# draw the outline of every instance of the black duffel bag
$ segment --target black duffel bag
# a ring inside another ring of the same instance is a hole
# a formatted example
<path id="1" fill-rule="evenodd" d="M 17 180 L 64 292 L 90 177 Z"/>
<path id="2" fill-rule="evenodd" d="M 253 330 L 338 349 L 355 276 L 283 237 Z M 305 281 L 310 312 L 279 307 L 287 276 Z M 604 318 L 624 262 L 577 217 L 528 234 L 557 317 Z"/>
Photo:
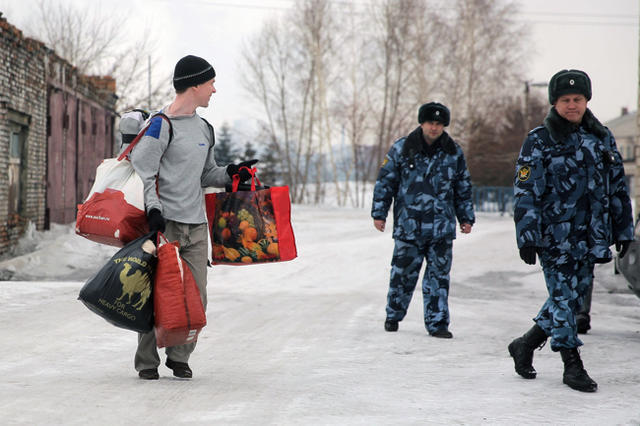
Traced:
<path id="1" fill-rule="evenodd" d="M 155 271 L 157 260 L 154 253 L 145 245 L 145 251 L 142 247 L 146 240 L 153 240 L 155 233 L 150 233 L 131 242 L 117 252 L 102 269 L 85 283 L 80 292 L 78 299 L 82 301 L 88 308 L 114 325 L 123 328 L 144 333 L 151 331 L 154 325 L 153 294 L 153 275 Z"/>

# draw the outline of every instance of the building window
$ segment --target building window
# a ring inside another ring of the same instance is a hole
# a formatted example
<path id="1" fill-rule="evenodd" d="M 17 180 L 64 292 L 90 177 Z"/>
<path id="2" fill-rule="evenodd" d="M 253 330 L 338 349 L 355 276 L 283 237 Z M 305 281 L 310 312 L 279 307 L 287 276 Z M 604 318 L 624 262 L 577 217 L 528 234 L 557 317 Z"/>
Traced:
<path id="1" fill-rule="evenodd" d="M 21 214 L 24 205 L 25 191 L 24 175 L 25 169 L 25 154 L 26 128 L 18 125 L 12 124 L 10 127 L 10 141 L 8 173 L 9 186 L 8 215 Z"/>
<path id="2" fill-rule="evenodd" d="M 9 109 L 7 113 L 9 135 L 8 170 L 8 212 L 10 221 L 18 215 L 23 216 L 26 203 L 27 175 L 27 147 L 28 131 L 30 127 L 31 117 L 21 112 Z"/>

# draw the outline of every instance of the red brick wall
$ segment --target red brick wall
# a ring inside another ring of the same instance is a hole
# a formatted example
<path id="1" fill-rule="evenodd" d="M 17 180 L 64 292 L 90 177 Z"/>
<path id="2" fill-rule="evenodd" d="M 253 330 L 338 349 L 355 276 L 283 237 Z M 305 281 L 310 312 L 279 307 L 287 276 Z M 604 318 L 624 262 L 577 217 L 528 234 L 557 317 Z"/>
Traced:
<path id="1" fill-rule="evenodd" d="M 67 223 L 74 221 L 76 204 L 82 202 L 92 182 L 96 167 L 102 159 L 111 155 L 113 148 L 113 129 L 115 114 L 115 81 L 110 77 L 92 77 L 79 74 L 75 68 L 42 43 L 23 36 L 21 31 L 7 22 L 0 14 L 0 254 L 6 252 L 22 234 L 28 222 L 33 222 L 39 231 L 46 228 L 50 222 Z M 17 117 L 28 122 L 23 161 L 24 202 L 18 214 L 9 215 L 8 201 L 9 187 L 8 168 L 11 124 Z M 90 137 L 83 137 L 80 126 L 83 121 Z M 58 130 L 66 126 L 65 131 L 58 134 Z M 64 107 L 58 100 L 65 98 Z M 63 163 L 60 152 L 65 154 Z M 75 111 L 81 111 L 82 115 L 76 115 Z"/>
<path id="2" fill-rule="evenodd" d="M 21 236 L 28 221 L 34 222 L 38 229 L 43 229 L 45 218 L 45 198 L 46 186 L 45 177 L 47 159 L 46 144 L 46 88 L 44 59 L 46 48 L 42 43 L 23 37 L 22 32 L 9 24 L 0 17 L 0 81 L 0 253 L 4 252 Z M 24 166 L 26 170 L 24 206 L 19 214 L 8 216 L 8 198 L 9 118 L 16 115 L 28 119 L 29 123 L 25 145 Z"/>

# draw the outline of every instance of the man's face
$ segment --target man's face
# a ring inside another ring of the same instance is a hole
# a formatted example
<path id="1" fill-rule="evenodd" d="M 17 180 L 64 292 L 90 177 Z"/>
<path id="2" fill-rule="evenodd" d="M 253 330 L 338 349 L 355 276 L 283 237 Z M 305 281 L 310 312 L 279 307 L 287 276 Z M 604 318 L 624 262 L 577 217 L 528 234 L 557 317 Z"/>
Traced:
<path id="1" fill-rule="evenodd" d="M 444 132 L 444 125 L 437 121 L 427 121 L 421 124 L 423 134 L 429 142 L 432 142 L 439 138 Z"/>
<path id="2" fill-rule="evenodd" d="M 559 115 L 574 124 L 580 124 L 587 107 L 587 100 L 585 96 L 581 94 L 567 94 L 559 97 L 554 105 L 555 108 Z"/>
<path id="3" fill-rule="evenodd" d="M 195 95 L 198 106 L 203 107 L 208 107 L 210 99 L 212 94 L 216 92 L 214 84 L 215 82 L 215 78 L 194 87 L 195 91 Z"/>

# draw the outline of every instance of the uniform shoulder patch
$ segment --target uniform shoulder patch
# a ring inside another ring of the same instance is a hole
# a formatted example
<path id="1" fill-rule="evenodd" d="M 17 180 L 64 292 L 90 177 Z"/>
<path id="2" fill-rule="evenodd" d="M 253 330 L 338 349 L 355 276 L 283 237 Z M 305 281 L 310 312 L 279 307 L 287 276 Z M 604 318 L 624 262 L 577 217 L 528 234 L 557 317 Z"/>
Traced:
<path id="1" fill-rule="evenodd" d="M 383 167 L 388 163 L 389 159 L 388 157 L 385 157 L 381 165 L 381 167 Z"/>
<path id="2" fill-rule="evenodd" d="M 524 182 L 525 182 L 530 178 L 531 174 L 531 170 L 529 166 L 527 165 L 523 165 L 518 169 L 517 176 L 519 181 Z"/>

